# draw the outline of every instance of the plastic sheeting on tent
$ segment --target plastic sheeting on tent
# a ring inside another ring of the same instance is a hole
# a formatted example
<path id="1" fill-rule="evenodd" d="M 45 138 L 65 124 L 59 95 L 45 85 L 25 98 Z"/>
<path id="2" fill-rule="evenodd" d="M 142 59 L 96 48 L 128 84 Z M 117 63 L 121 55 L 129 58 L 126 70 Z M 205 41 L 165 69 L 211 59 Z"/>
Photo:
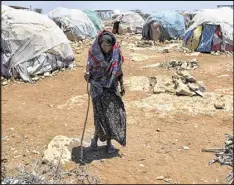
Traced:
<path id="1" fill-rule="evenodd" d="M 72 67 L 74 58 L 73 52 L 69 42 L 65 35 L 59 27 L 51 20 L 45 15 L 30 11 L 12 9 L 12 10 L 3 12 L 1 15 L 2 27 L 1 40 L 2 47 L 1 56 L 2 60 L 1 67 L 1 75 L 7 78 L 14 77 L 18 77 L 22 79 L 26 82 L 30 82 L 31 80 L 30 75 L 35 75 L 40 74 L 58 69 L 64 67 Z"/>
<path id="2" fill-rule="evenodd" d="M 76 9 L 72 9 L 62 8 L 60 7 L 53 10 L 47 14 L 49 18 L 51 18 L 55 23 L 59 25 L 64 32 L 66 32 L 71 31 L 72 35 L 80 39 L 90 38 L 94 38 L 97 34 L 97 30 L 94 25 L 93 23 L 85 13 L 80 10 Z"/>
<path id="3" fill-rule="evenodd" d="M 113 11 L 96 11 L 97 15 L 101 18 L 102 21 L 111 21 L 112 19 Z"/>
<path id="4" fill-rule="evenodd" d="M 175 11 L 164 10 L 162 11 L 158 11 L 150 15 L 147 19 L 144 25 L 144 26 L 150 24 L 155 21 L 161 25 L 162 25 L 163 28 L 165 28 L 169 35 L 172 39 L 181 38 L 182 38 L 185 32 L 185 23 L 183 15 Z"/>
<path id="5" fill-rule="evenodd" d="M 193 23 L 188 29 L 186 32 L 186 34 L 190 31 L 195 29 L 198 26 L 204 24 L 220 25 L 222 33 L 223 39 L 224 48 L 226 48 L 226 44 L 233 46 L 233 9 L 226 7 L 222 7 L 224 8 L 210 9 L 204 9 L 200 11 L 197 12 L 192 21 L 194 22 Z"/>
<path id="6" fill-rule="evenodd" d="M 120 25 L 122 29 L 127 29 L 129 27 L 131 30 L 132 31 L 136 32 L 138 27 L 139 28 L 143 29 L 141 28 L 143 28 L 144 20 L 139 14 L 131 11 L 127 11 L 129 12 L 123 12 L 120 14 L 116 14 L 112 17 L 114 18 L 118 16 L 123 15 L 123 16 L 120 21 Z"/>
<path id="7" fill-rule="evenodd" d="M 104 26 L 102 21 L 97 14 L 97 13 L 91 10 L 83 10 L 84 14 L 85 12 L 89 18 L 93 23 L 97 30 L 98 31 L 100 31 L 104 29 Z"/>
<path id="8" fill-rule="evenodd" d="M 10 7 L 5 5 L 1 5 L 2 11 L 1 9 L 1 13 L 4 13 L 5 11 L 14 10 L 16 10 Z"/>

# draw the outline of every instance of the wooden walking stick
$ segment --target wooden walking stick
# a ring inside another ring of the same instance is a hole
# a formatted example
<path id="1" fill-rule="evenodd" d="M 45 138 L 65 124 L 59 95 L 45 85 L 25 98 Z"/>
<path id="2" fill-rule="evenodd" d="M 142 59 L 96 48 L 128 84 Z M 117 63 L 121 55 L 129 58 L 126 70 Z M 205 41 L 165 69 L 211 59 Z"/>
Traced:
<path id="1" fill-rule="evenodd" d="M 81 155 L 80 158 L 82 162 L 83 159 L 83 140 L 86 126 L 87 122 L 88 114 L 89 113 L 90 99 L 89 86 L 89 82 L 87 79 L 87 86 L 88 100 L 88 106 L 86 114 L 86 118 L 85 119 L 83 131 L 81 139 Z"/>

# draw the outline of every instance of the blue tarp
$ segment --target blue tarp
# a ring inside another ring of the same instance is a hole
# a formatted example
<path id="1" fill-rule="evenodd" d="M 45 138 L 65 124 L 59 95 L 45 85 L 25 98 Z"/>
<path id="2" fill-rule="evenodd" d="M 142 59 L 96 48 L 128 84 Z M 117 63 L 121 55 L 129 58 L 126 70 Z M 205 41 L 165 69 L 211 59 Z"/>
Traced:
<path id="1" fill-rule="evenodd" d="M 203 26 L 202 36 L 200 42 L 200 43 L 196 51 L 201 52 L 211 52 L 212 48 L 212 43 L 214 35 L 216 29 L 216 25 L 208 25 L 208 24 Z"/>
<path id="2" fill-rule="evenodd" d="M 152 22 L 152 21 L 156 21 L 160 24 L 166 29 L 168 33 L 171 38 L 182 38 L 185 32 L 185 23 L 184 16 L 175 11 L 164 10 L 162 11 L 158 11 L 150 15 L 146 21 L 146 24 L 148 24 Z"/>

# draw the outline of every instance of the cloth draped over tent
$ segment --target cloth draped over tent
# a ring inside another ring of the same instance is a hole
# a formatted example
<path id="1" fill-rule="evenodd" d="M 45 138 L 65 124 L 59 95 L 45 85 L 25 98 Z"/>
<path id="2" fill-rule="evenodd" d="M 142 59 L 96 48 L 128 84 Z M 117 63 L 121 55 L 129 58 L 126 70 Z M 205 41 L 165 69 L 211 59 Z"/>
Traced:
<path id="1" fill-rule="evenodd" d="M 65 32 L 69 32 L 69 30 L 72 34 L 74 36 L 80 39 L 90 38 L 94 38 L 97 34 L 97 29 L 96 29 L 94 24 L 93 23 L 85 13 L 80 10 L 76 9 L 72 9 L 62 8 L 60 7 L 53 10 L 47 14 L 49 18 L 53 20 L 56 24 L 60 25 L 60 28 Z"/>
<path id="2" fill-rule="evenodd" d="M 158 11 L 150 15 L 147 19 L 144 24 L 143 33 L 143 37 L 144 37 L 148 34 L 147 31 L 147 25 L 152 24 L 150 23 L 156 22 L 162 26 L 166 31 L 172 39 L 181 38 L 184 36 L 185 30 L 185 21 L 183 15 L 175 11 L 164 10 L 162 11 Z"/>
<path id="3" fill-rule="evenodd" d="M 104 29 L 104 26 L 102 21 L 97 14 L 97 13 L 91 10 L 83 10 L 84 14 L 85 12 L 89 18 L 93 23 L 97 30 L 98 31 L 100 31 Z"/>
<path id="4" fill-rule="evenodd" d="M 192 20 L 193 24 L 187 29 L 185 36 L 192 31 L 197 30 L 195 29 L 199 26 L 203 26 L 202 35 L 198 48 L 198 51 L 204 51 L 209 52 L 212 50 L 217 51 L 217 47 L 220 50 L 224 50 L 233 51 L 233 9 L 225 7 L 224 8 L 210 9 L 204 9 L 200 11 L 199 10 Z M 209 45 L 209 49 L 201 49 L 206 46 L 204 45 Z M 189 38 L 184 38 L 185 44 L 185 45 Z M 210 42 L 212 43 L 210 47 Z M 212 40 L 210 40 L 211 38 L 212 36 Z M 207 42 L 209 43 L 204 43 Z"/>
<path id="5" fill-rule="evenodd" d="M 3 59 L 1 65 L 1 75 L 8 78 L 12 77 L 21 77 L 24 81 L 29 82 L 31 81 L 30 75 L 42 74 L 42 73 L 53 70 L 63 67 L 72 67 L 74 57 L 72 49 L 68 40 L 60 28 L 51 20 L 45 15 L 30 11 L 12 9 L 14 10 L 6 11 L 1 13 L 2 29 L 1 38 L 2 40 L 1 45 L 2 49 L 1 58 Z M 56 56 L 54 59 L 52 64 L 50 59 L 52 55 Z"/>

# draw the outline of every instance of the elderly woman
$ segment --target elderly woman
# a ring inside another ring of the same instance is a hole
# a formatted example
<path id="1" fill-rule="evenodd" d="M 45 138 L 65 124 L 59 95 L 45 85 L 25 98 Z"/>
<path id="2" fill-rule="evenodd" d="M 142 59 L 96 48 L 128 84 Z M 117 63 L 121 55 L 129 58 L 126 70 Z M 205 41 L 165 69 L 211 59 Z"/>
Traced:
<path id="1" fill-rule="evenodd" d="M 123 58 L 121 50 L 113 34 L 108 31 L 104 30 L 99 33 L 96 39 L 89 50 L 88 58 L 88 62 L 86 67 L 85 80 L 90 83 L 90 91 L 93 104 L 94 117 L 95 133 L 93 138 L 91 141 L 91 147 L 95 150 L 99 149 L 97 144 L 98 138 L 103 142 L 107 140 L 107 152 L 110 153 L 116 152 L 115 147 L 111 144 L 111 140 L 114 139 L 123 146 L 127 145 L 126 144 L 126 114 L 123 102 L 121 96 L 125 95 L 125 91 L 123 83 L 123 74 L 122 70 Z"/>

